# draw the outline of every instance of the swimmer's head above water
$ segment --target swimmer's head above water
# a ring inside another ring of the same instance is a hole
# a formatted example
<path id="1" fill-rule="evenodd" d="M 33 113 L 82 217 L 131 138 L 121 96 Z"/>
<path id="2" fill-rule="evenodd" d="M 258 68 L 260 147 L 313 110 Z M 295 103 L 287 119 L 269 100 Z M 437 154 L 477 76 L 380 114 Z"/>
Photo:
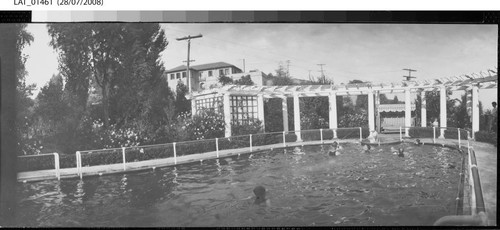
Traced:
<path id="1" fill-rule="evenodd" d="M 265 198 L 266 192 L 266 191 L 264 187 L 259 185 L 254 188 L 253 191 L 256 197 L 254 203 L 255 204 L 260 204 L 266 202 L 266 196 Z"/>

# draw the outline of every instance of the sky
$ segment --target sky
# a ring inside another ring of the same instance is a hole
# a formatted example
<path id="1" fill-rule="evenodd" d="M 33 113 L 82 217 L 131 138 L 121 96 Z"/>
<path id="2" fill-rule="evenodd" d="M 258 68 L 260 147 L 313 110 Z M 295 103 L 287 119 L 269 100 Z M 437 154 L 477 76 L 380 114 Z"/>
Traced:
<path id="1" fill-rule="evenodd" d="M 191 44 L 191 53 L 192 65 L 196 65 L 222 61 L 232 64 L 247 71 L 255 69 L 274 74 L 280 63 L 289 70 L 291 77 L 305 79 L 321 76 L 319 64 L 324 64 L 323 69 L 326 76 L 334 80 L 335 84 L 346 83 L 350 80 L 355 79 L 379 83 L 400 82 L 408 72 L 402 69 L 409 68 L 417 70 L 411 74 L 421 80 L 458 76 L 497 68 L 498 36 L 498 25 L 442 24 L 360 24 L 262 23 L 161 23 L 169 43 L 162 55 L 162 59 L 167 70 L 183 64 L 187 57 L 187 42 L 175 40 L 183 36 L 203 34 L 202 38 L 192 39 Z M 28 30 L 34 35 L 35 41 L 23 51 L 29 56 L 26 66 L 28 71 L 27 82 L 37 84 L 38 88 L 44 86 L 53 74 L 57 74 L 57 54 L 49 45 L 50 40 L 45 24 L 28 24 Z M 485 109 L 491 108 L 492 98 L 497 98 L 497 89 L 480 90 L 480 99 Z"/>

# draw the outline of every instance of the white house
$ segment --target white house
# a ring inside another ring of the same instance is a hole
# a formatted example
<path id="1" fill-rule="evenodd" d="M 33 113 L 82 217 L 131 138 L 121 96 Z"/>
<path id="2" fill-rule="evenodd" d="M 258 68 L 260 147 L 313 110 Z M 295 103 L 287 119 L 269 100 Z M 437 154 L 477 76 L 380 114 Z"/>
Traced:
<path id="1" fill-rule="evenodd" d="M 217 88 L 221 86 L 219 82 L 219 77 L 223 75 L 231 78 L 235 80 L 241 79 L 241 77 L 249 75 L 255 85 L 263 85 L 263 77 L 264 75 L 261 71 L 255 70 L 245 73 L 239 68 L 231 64 L 223 62 L 215 62 L 206 64 L 190 66 L 190 72 L 192 87 L 192 91 L 199 91 L 204 89 Z M 183 84 L 187 85 L 187 76 L 186 74 L 187 66 L 182 65 L 166 71 L 165 71 L 164 75 L 167 79 L 170 88 L 174 91 L 176 88 L 179 81 L 183 81 Z"/>

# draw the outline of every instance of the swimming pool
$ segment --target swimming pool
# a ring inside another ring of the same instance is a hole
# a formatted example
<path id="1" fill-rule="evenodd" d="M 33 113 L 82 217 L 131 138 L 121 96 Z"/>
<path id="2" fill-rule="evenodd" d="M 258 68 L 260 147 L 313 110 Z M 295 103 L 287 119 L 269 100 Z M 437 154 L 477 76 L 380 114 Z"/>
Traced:
<path id="1" fill-rule="evenodd" d="M 391 154 L 389 146 L 376 147 L 364 154 L 360 145 L 346 143 L 340 156 L 328 157 L 328 146 L 307 146 L 300 148 L 279 149 L 187 164 L 134 173 L 89 177 L 82 180 L 72 179 L 57 181 L 53 180 L 19 184 L 18 195 L 17 221 L 20 226 L 66 226 L 71 227 L 126 226 L 305 226 L 368 225 L 431 225 L 442 216 L 454 214 L 461 158 L 459 151 L 435 146 L 414 146 L 410 144 L 402 144 L 407 155 L 402 158 Z M 252 190 L 257 185 L 265 185 L 272 206 L 254 205 L 252 200 L 247 198 L 253 195 Z"/>

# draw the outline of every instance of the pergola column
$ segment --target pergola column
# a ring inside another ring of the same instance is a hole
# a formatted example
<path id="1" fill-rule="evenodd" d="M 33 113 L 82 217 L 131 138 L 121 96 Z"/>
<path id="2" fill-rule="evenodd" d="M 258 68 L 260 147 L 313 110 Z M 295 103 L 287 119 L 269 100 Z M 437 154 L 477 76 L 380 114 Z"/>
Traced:
<path id="1" fill-rule="evenodd" d="M 409 137 L 409 128 L 411 125 L 411 90 L 410 88 L 406 88 L 405 91 L 405 136 L 408 137 Z"/>
<path id="2" fill-rule="evenodd" d="M 230 100 L 230 95 L 227 93 L 223 95 L 223 104 L 225 127 L 225 137 L 230 137 L 231 135 L 231 121 Z"/>
<path id="3" fill-rule="evenodd" d="M 472 137 L 475 138 L 475 132 L 479 131 L 479 111 L 479 95 L 478 86 L 476 85 L 474 86 L 472 86 Z"/>
<path id="4" fill-rule="evenodd" d="M 300 95 L 296 94 L 293 96 L 294 108 L 294 121 L 295 133 L 297 137 L 297 142 L 298 142 L 302 141 L 300 131 L 301 130 L 300 123 L 300 109 L 299 96 Z"/>
<path id="5" fill-rule="evenodd" d="M 426 93 L 423 89 L 421 92 L 421 127 L 426 127 L 426 122 L 427 124 L 426 117 Z"/>
<path id="6" fill-rule="evenodd" d="M 191 111 L 192 109 L 191 114 L 193 118 L 196 114 L 197 113 L 196 108 L 196 100 L 197 99 L 193 98 L 191 100 Z"/>
<path id="7" fill-rule="evenodd" d="M 374 130 L 375 128 L 375 124 L 374 118 L 375 120 L 374 113 L 374 95 L 373 91 L 369 91 L 368 94 L 368 116 L 369 130 Z"/>
<path id="8" fill-rule="evenodd" d="M 379 111 L 380 103 L 380 91 L 376 91 L 375 96 L 375 102 L 376 120 L 375 124 L 376 128 L 376 130 L 379 134 L 381 131 L 381 126 L 380 109 Z"/>
<path id="9" fill-rule="evenodd" d="M 283 126 L 283 131 L 287 132 L 289 131 L 288 118 L 288 110 L 287 97 L 282 97 L 282 108 Z"/>
<path id="10" fill-rule="evenodd" d="M 333 138 L 337 138 L 337 130 L 336 130 L 338 126 L 337 121 L 337 107 L 336 96 L 336 92 L 334 92 L 329 94 L 329 128 L 332 129 L 333 129 Z"/>
<path id="11" fill-rule="evenodd" d="M 262 128 L 265 133 L 265 124 L 264 107 L 264 99 L 262 94 L 258 94 L 257 97 L 258 113 L 258 117 L 262 122 Z"/>
<path id="12" fill-rule="evenodd" d="M 444 133 L 446 129 L 447 125 L 447 116 L 446 93 L 446 89 L 444 85 L 440 87 L 440 124 L 441 130 L 439 138 L 444 139 Z"/>

